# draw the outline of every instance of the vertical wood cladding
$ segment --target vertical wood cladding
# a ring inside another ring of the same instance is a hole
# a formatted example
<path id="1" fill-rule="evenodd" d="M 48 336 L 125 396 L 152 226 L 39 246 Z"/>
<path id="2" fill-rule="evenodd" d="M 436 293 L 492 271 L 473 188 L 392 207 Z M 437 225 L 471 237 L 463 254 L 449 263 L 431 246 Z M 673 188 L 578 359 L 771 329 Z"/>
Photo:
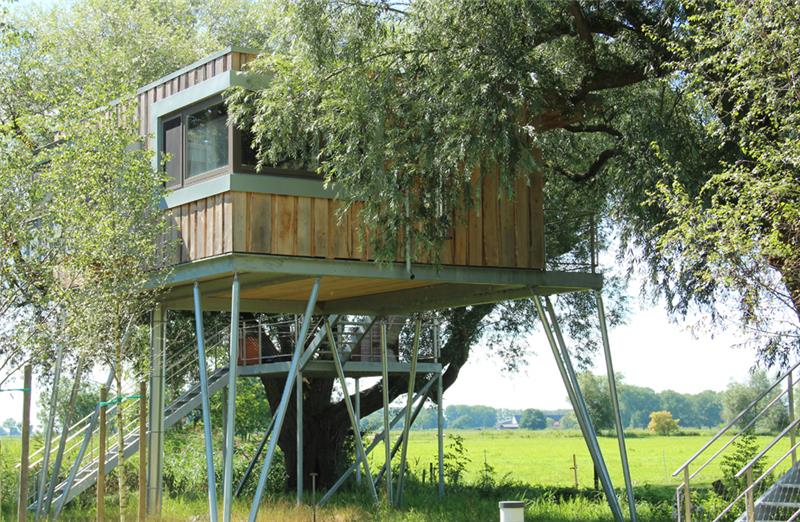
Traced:
<path id="1" fill-rule="evenodd" d="M 170 238 L 178 240 L 177 253 L 170 258 L 171 262 L 187 262 L 232 252 L 253 253 L 335 259 L 368 260 L 372 258 L 362 240 L 358 217 L 362 204 L 354 204 L 348 212 L 339 216 L 340 202 L 332 199 L 285 195 L 238 192 L 229 192 L 182 205 L 170 210 L 175 229 Z M 527 268 L 544 268 L 541 177 L 534 177 L 529 184 L 524 180 L 517 180 L 513 201 L 498 192 L 496 175 L 485 177 L 482 183 L 481 199 L 467 216 L 459 216 L 450 238 L 442 247 L 441 262 L 448 265 Z M 403 263 L 404 256 L 401 248 L 396 260 Z"/>

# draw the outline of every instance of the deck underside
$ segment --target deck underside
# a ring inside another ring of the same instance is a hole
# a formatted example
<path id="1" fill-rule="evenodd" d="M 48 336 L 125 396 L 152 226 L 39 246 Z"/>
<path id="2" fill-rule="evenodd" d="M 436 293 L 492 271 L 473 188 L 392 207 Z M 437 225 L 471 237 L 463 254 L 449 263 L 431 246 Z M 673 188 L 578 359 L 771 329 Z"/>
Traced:
<path id="1" fill-rule="evenodd" d="M 316 309 L 316 313 L 374 314 L 400 314 L 524 298 L 533 295 L 544 295 L 600 289 L 602 285 L 602 275 L 576 272 L 556 272 L 526 269 L 413 265 L 411 276 L 402 264 L 381 264 L 359 261 L 324 260 L 309 258 L 250 254 L 230 254 L 176 266 L 163 284 L 170 289 L 164 298 L 165 305 L 173 309 L 192 309 L 192 284 L 198 280 L 203 296 L 203 309 L 210 311 L 230 310 L 231 281 L 234 274 L 239 274 L 241 289 L 240 310 L 248 312 L 284 313 L 300 313 L 304 310 L 314 279 L 321 276 L 321 284 Z"/>

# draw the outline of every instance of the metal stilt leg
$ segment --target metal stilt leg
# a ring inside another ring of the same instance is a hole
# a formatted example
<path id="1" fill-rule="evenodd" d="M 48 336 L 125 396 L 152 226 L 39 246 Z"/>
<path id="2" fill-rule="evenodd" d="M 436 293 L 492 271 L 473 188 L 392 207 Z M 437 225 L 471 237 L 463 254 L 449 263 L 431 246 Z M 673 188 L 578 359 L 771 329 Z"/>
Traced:
<path id="1" fill-rule="evenodd" d="M 198 350 L 199 374 L 202 408 L 207 481 L 208 491 L 209 513 L 211 522 L 216 522 L 218 518 L 217 497 L 216 481 L 213 458 L 213 448 L 212 429 L 210 415 L 210 406 L 207 377 L 204 328 L 202 312 L 202 305 L 199 285 L 196 281 L 193 288 L 196 335 Z"/>
<path id="2" fill-rule="evenodd" d="M 304 447 L 303 418 L 303 381 L 302 372 L 298 371 L 297 374 L 295 387 L 296 401 L 296 472 L 296 499 L 297 505 L 301 505 L 303 498 L 303 475 L 304 471 L 303 452 Z"/>
<path id="3" fill-rule="evenodd" d="M 381 340 L 382 382 L 383 417 L 386 472 L 386 482 L 387 504 L 392 505 L 393 501 L 392 497 L 393 489 L 391 462 L 391 439 L 389 417 L 389 395 L 388 388 L 389 384 L 388 371 L 388 357 L 387 334 L 387 328 L 384 320 L 381 324 L 380 336 Z"/>
<path id="4" fill-rule="evenodd" d="M 411 398 L 413 395 L 416 377 L 416 371 L 421 331 L 421 321 L 417 318 L 415 326 L 415 335 L 412 347 L 412 356 L 409 374 L 408 393 L 408 397 L 405 422 L 402 435 L 402 447 L 396 497 L 396 506 L 400 507 L 402 503 L 403 487 L 404 479 L 406 468 L 406 461 L 410 430 L 412 421 L 411 417 L 412 413 L 412 403 Z"/>
<path id="5" fill-rule="evenodd" d="M 360 434 L 360 421 L 361 417 L 360 398 L 360 379 L 355 377 L 355 394 L 354 392 L 355 400 L 355 408 L 356 426 Z M 356 470 L 356 481 L 357 485 L 361 485 L 361 467 L 357 465 Z"/>
<path id="6" fill-rule="evenodd" d="M 303 345 L 310 325 L 313 312 L 316 304 L 321 279 L 317 277 L 314 282 L 304 316 L 300 334 L 296 344 L 288 372 L 286 381 L 279 405 L 274 415 L 276 418 L 273 430 L 275 434 L 279 434 L 281 430 L 292 391 L 303 352 Z M 260 504 L 264 491 L 272 459 L 274 455 L 279 436 L 274 436 L 270 438 L 266 457 L 260 474 L 255 496 L 252 503 L 248 521 L 255 522 Z M 313 355 L 313 351 L 308 356 L 308 360 Z"/>
<path id="7" fill-rule="evenodd" d="M 631 522 L 637 522 L 637 516 L 634 495 L 628 460 L 623 428 L 621 417 L 617 390 L 609 342 L 604 304 L 600 291 L 595 292 L 598 308 L 599 321 L 603 345 L 606 364 L 610 395 L 614 416 L 621 461 Z"/>
<path id="8" fill-rule="evenodd" d="M 360 431 L 357 424 L 353 407 L 347 390 L 345 376 L 336 344 L 331 328 L 330 323 L 326 322 L 326 329 L 337 375 L 343 390 L 345 405 L 350 419 L 354 434 L 354 438 L 359 461 L 363 465 L 365 473 L 369 479 L 370 490 L 376 503 L 378 502 L 378 497 L 377 492 L 371 478 L 371 473 L 361 437 Z"/>
<path id="9" fill-rule="evenodd" d="M 166 351 L 165 347 L 166 335 L 167 308 L 162 305 L 158 305 L 153 312 L 151 330 L 151 368 L 148 445 L 148 476 L 147 511 L 149 515 L 160 515 L 162 506 L 164 437 L 165 383 Z"/>
<path id="10" fill-rule="evenodd" d="M 533 301 L 545 331 L 574 410 L 592 458 L 600 476 L 600 480 L 612 512 L 616 520 L 620 522 L 624 521 L 619 500 L 616 496 L 604 461 L 597 440 L 583 397 L 580 391 L 572 364 L 561 334 L 552 305 L 549 299 L 545 298 L 552 325 L 548 322 L 545 312 L 537 296 L 533 295 Z"/>
<path id="11" fill-rule="evenodd" d="M 36 506 L 34 520 L 37 522 L 42 514 L 47 515 L 44 511 L 44 504 L 45 488 L 50 456 L 54 422 L 56 413 L 58 387 L 60 382 L 60 377 L 63 358 L 64 345 L 59 342 L 55 367 L 51 396 L 50 409 L 46 428 L 44 450 L 38 482 Z"/>
<path id="12" fill-rule="evenodd" d="M 240 285 L 237 273 L 233 277 L 231 304 L 231 320 L 227 398 L 224 457 L 223 484 L 223 522 L 230 522 L 232 514 L 233 481 L 233 456 L 235 427 L 237 362 L 239 339 L 239 323 Z"/>

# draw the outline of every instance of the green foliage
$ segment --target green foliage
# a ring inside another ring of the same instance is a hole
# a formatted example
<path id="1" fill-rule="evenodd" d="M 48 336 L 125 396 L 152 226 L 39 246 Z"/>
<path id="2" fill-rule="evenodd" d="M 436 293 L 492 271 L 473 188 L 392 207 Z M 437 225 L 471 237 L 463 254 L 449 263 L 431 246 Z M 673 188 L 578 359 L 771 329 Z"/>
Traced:
<path id="1" fill-rule="evenodd" d="M 604 429 L 610 429 L 614 424 L 613 413 L 607 382 L 604 377 L 594 375 L 590 372 L 582 372 L 578 374 L 578 383 L 583 394 L 589 414 L 590 419 L 597 430 Z"/>
<path id="2" fill-rule="evenodd" d="M 464 479 L 464 474 L 468 464 L 471 460 L 464 446 L 464 440 L 462 436 L 457 434 L 448 434 L 448 443 L 444 455 L 444 473 L 447 483 L 453 486 L 458 486 Z"/>
<path id="3" fill-rule="evenodd" d="M 781 400 L 776 401 L 755 423 L 751 424 L 762 409 L 775 399 L 781 392 L 778 388 L 766 394 L 772 383 L 770 377 L 764 370 L 757 370 L 752 373 L 748 382 L 744 383 L 732 382 L 722 395 L 725 419 L 730 421 L 757 399 L 762 394 L 766 393 L 756 406 L 747 411 L 736 424 L 741 430 L 747 427 L 751 431 L 761 430 L 778 433 L 789 424 L 787 405 Z"/>
<path id="4" fill-rule="evenodd" d="M 771 0 L 750 2 L 687 2 L 686 41 L 672 44 L 679 58 L 675 65 L 689 94 L 699 100 L 698 121 L 702 123 L 706 142 L 719 144 L 711 157 L 716 159 L 699 177 L 686 162 L 667 160 L 663 169 L 669 178 L 661 182 L 651 201 L 667 214 L 658 231 L 661 268 L 675 274 L 665 293 L 680 313 L 687 314 L 693 304 L 709 311 L 713 323 L 724 329 L 736 323 L 767 363 L 786 363 L 788 354 L 796 349 L 800 253 L 797 223 L 800 212 L 800 198 L 797 191 L 800 142 L 800 106 L 793 80 L 800 72 L 797 58 L 800 42 L 796 21 L 800 11 L 798 4 Z"/>
<path id="5" fill-rule="evenodd" d="M 532 430 L 539 430 L 547 427 L 547 422 L 543 412 L 537 409 L 527 409 L 523 411 L 520 421 L 520 428 Z"/>
<path id="6" fill-rule="evenodd" d="M 73 422 L 84 417 L 95 410 L 98 401 L 99 393 L 99 386 L 94 383 L 84 381 L 80 387 L 77 396 L 71 418 Z M 65 412 L 68 406 L 70 393 L 73 383 L 68 379 L 63 379 L 59 385 L 57 395 L 56 417 L 54 423 L 56 433 L 60 432 Z M 39 416 L 38 417 L 40 429 L 44 431 L 49 415 L 51 391 L 44 388 L 39 396 L 38 405 Z"/>
<path id="7" fill-rule="evenodd" d="M 484 406 L 450 405 L 445 408 L 445 415 L 449 426 L 458 429 L 487 428 L 493 428 L 497 422 L 497 414 L 495 408 Z"/>

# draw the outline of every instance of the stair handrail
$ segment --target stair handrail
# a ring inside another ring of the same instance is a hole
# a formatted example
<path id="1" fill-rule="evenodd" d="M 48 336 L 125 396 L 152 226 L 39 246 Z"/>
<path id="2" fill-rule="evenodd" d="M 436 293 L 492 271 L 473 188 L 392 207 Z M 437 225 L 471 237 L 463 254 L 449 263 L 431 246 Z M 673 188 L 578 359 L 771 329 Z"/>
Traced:
<path id="1" fill-rule="evenodd" d="M 737 502 L 750 493 L 768 476 L 789 456 L 800 447 L 800 441 L 798 441 L 784 454 L 755 480 L 732 501 L 712 522 L 719 522 L 725 514 L 729 512 Z"/>
<path id="2" fill-rule="evenodd" d="M 792 422 L 777 435 L 757 454 L 735 474 L 735 478 L 740 478 L 750 469 L 778 442 L 800 423 L 800 417 Z"/>
<path id="3" fill-rule="evenodd" d="M 800 509 L 799 509 L 793 513 L 789 519 L 787 519 L 787 522 L 794 522 L 800 519 Z"/>
<path id="4" fill-rule="evenodd" d="M 690 481 L 700 473 L 726 449 L 744 433 L 746 433 L 771 407 L 788 393 L 788 390 L 784 390 L 772 400 L 760 411 L 743 427 L 736 433 L 689 476 Z"/>
<path id="5" fill-rule="evenodd" d="M 800 366 L 800 362 L 798 362 L 776 380 L 773 384 L 750 403 L 722 428 L 694 454 L 678 468 L 671 476 L 675 477 L 682 472 L 707 449 L 732 427 L 750 410 L 754 407 L 766 396 L 771 392 L 791 374 L 796 369 Z"/>

